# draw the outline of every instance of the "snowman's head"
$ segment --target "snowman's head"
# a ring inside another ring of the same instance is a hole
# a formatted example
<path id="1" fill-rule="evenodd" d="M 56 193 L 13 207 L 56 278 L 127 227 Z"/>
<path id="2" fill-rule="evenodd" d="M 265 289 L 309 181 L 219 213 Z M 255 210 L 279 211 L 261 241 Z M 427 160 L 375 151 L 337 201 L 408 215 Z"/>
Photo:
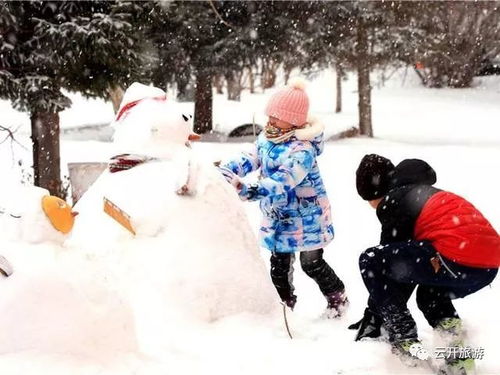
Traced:
<path id="1" fill-rule="evenodd" d="M 166 102 L 161 104 L 157 104 L 154 113 L 148 118 L 150 129 L 150 136 L 153 143 L 163 144 L 168 145 L 189 146 L 191 141 L 198 140 L 200 136 L 192 132 L 193 124 L 192 120 L 193 116 L 188 112 L 183 110 L 178 103 L 172 102 Z"/>
<path id="2" fill-rule="evenodd" d="M 165 93 L 161 89 L 134 83 L 127 90 L 114 123 L 115 130 L 114 141 L 120 152 L 130 152 L 150 154 L 154 153 L 160 154 L 175 146 L 185 147 L 190 145 L 190 141 L 196 140 L 200 137 L 192 132 L 192 115 L 178 103 L 166 99 Z"/>

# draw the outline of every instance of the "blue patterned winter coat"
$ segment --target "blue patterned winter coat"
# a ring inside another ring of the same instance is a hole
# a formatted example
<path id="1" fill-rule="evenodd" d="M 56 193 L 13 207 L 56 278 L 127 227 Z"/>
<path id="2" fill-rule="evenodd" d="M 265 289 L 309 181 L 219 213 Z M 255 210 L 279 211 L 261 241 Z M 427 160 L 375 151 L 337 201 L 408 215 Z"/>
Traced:
<path id="1" fill-rule="evenodd" d="M 321 249 L 333 240 L 334 234 L 331 218 L 331 209 L 316 159 L 323 151 L 323 126 L 316 122 L 306 128 L 297 130 L 294 139 L 281 143 L 274 143 L 268 140 L 262 132 L 251 151 L 242 153 L 238 158 L 223 165 L 241 178 L 260 167 L 260 178 L 256 184 L 244 184 L 239 194 L 243 200 L 260 200 L 260 206 L 263 216 L 260 232 L 262 246 L 274 252 L 291 252 Z"/>

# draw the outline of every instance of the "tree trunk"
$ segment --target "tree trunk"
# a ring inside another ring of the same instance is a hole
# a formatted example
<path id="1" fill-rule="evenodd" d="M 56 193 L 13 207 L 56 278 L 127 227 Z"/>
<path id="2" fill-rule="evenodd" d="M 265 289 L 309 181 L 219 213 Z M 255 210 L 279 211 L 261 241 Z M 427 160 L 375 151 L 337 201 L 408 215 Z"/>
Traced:
<path id="1" fill-rule="evenodd" d="M 120 106 L 122 99 L 123 99 L 124 91 L 120 86 L 109 86 L 107 90 L 110 99 L 113 105 L 113 107 L 115 114 L 116 114 Z"/>
<path id="2" fill-rule="evenodd" d="M 341 66 L 339 62 L 336 62 L 336 107 L 335 112 L 338 113 L 342 111 L 342 84 L 343 72 Z"/>
<path id="3" fill-rule="evenodd" d="M 231 100 L 240 101 L 241 97 L 242 88 L 241 83 L 241 74 L 233 72 L 226 75 L 226 78 L 228 90 L 228 100 Z"/>
<path id="4" fill-rule="evenodd" d="M 214 78 L 214 85 L 216 89 L 216 93 L 219 94 L 223 94 L 223 83 L 224 83 L 222 75 L 216 75 Z"/>
<path id="5" fill-rule="evenodd" d="M 285 66 L 284 69 L 284 77 L 285 85 L 287 85 L 293 68 L 290 66 Z"/>
<path id="6" fill-rule="evenodd" d="M 373 137 L 371 110 L 371 97 L 370 74 L 370 67 L 368 59 L 368 45 L 367 30 L 362 17 L 358 17 L 357 28 L 357 44 L 356 46 L 358 61 L 357 67 L 358 71 L 358 96 L 359 120 L 360 134 L 370 137 Z"/>
<path id="7" fill-rule="evenodd" d="M 59 114 L 50 112 L 34 112 L 31 116 L 31 125 L 33 149 L 33 159 L 34 181 L 34 185 L 47 189 L 53 195 L 65 198 L 62 186 L 60 167 L 60 152 L 59 135 L 60 131 L 59 124 Z"/>
<path id="8" fill-rule="evenodd" d="M 448 86 L 454 88 L 466 88 L 471 87 L 476 70 L 470 67 L 471 64 L 464 63 L 461 67 L 454 66 L 450 71 L 449 76 L 449 81 Z"/>
<path id="9" fill-rule="evenodd" d="M 250 92 L 251 94 L 255 93 L 255 78 L 253 70 L 251 66 L 246 69 L 248 69 L 249 85 Z"/>
<path id="10" fill-rule="evenodd" d="M 272 61 L 264 61 L 263 65 L 262 76 L 262 85 L 263 89 L 266 89 L 271 88 L 275 86 L 276 78 L 277 78 L 276 71 L 277 67 L 276 67 L 274 62 Z"/>
<path id="11" fill-rule="evenodd" d="M 200 69 L 197 73 L 196 80 L 195 103 L 194 131 L 197 133 L 202 134 L 212 131 L 212 77 L 209 72 Z"/>

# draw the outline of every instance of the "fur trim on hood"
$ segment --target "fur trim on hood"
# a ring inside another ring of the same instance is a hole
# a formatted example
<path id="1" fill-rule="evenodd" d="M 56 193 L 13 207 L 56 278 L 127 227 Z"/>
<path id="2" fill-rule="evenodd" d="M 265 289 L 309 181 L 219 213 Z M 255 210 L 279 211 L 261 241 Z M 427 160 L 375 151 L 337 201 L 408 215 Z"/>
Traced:
<path id="1" fill-rule="evenodd" d="M 323 133 L 325 127 L 323 123 L 316 117 L 310 116 L 306 125 L 304 128 L 296 129 L 295 132 L 295 137 L 300 140 L 313 141 L 315 138 Z"/>

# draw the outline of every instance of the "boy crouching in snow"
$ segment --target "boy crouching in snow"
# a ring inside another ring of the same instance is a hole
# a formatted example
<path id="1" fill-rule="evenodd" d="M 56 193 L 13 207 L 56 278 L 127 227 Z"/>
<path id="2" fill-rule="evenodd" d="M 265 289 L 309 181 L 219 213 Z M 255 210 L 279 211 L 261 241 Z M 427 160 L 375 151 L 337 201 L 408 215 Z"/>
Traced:
<path id="1" fill-rule="evenodd" d="M 452 299 L 465 297 L 485 287 L 495 279 L 500 263 L 500 237 L 489 222 L 471 203 L 452 193 L 435 188 L 436 173 L 426 162 L 416 159 L 406 159 L 395 167 L 389 159 L 371 153 L 363 158 L 356 172 L 356 184 L 359 195 L 373 206 L 382 225 L 380 246 L 370 248 L 361 254 L 359 264 L 363 280 L 369 293 L 368 307 L 362 320 L 349 328 L 359 329 L 356 339 L 380 336 L 380 326 L 384 325 L 389 335 L 389 339 L 396 353 L 410 356 L 421 345 L 418 339 L 416 325 L 407 307 L 407 302 L 415 287 L 417 304 L 430 325 L 450 339 L 451 346 L 463 346 L 460 335 L 461 321 L 452 303 Z M 449 364 L 459 368 L 459 374 L 468 374 L 467 370 L 474 366 L 472 359 L 461 360 L 450 358 Z"/>

